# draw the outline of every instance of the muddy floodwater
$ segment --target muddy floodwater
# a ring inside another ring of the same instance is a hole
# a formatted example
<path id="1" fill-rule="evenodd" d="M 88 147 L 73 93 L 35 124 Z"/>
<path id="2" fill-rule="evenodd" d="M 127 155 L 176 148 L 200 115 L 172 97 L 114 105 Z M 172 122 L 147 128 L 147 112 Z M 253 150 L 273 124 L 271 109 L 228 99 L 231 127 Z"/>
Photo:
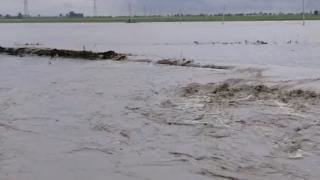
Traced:
<path id="1" fill-rule="evenodd" d="M 113 51 L 129 55 L 127 61 L 98 61 L 48 57 L 0 55 L 0 180 L 55 180 L 59 179 L 80 180 L 92 179 L 97 180 L 161 180 L 166 179 L 205 180 L 209 179 L 226 180 L 317 180 L 320 176 L 320 70 L 320 21 L 313 21 L 302 27 L 302 22 L 229 22 L 224 25 L 220 23 L 147 23 L 125 24 L 120 23 L 108 24 L 0 24 L 0 45 L 5 47 L 52 48 L 93 51 Z M 198 66 L 187 67 L 164 64 L 146 63 L 152 61 L 166 62 L 166 59 L 189 60 Z M 201 68 L 209 65 L 228 68 Z"/>

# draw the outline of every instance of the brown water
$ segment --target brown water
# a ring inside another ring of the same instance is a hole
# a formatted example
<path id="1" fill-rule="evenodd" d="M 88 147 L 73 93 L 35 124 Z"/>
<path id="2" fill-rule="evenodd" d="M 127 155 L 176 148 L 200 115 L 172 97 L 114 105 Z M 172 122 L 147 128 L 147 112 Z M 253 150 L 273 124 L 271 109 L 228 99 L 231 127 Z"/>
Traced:
<path id="1" fill-rule="evenodd" d="M 263 180 L 276 179 L 317 179 L 320 175 L 318 169 L 320 163 L 318 105 L 315 97 L 306 94 L 295 97 L 292 91 L 301 89 L 305 92 L 319 93 L 319 73 L 315 59 L 318 53 L 310 54 L 317 47 L 316 40 L 303 39 L 307 41 L 305 45 L 296 45 L 306 48 L 296 53 L 288 54 L 296 60 L 287 59 L 288 66 L 282 58 L 286 56 L 293 45 L 269 46 L 258 46 L 250 45 L 241 47 L 239 52 L 221 51 L 238 49 L 230 45 L 217 48 L 206 45 L 187 45 L 192 50 L 196 62 L 209 62 L 196 55 L 201 46 L 211 59 L 215 53 L 230 60 L 227 64 L 237 66 L 232 70 L 219 70 L 124 62 L 90 61 L 81 61 L 66 59 L 51 60 L 47 58 L 0 56 L 0 179 L 30 180 L 39 179 L 53 180 L 60 179 L 94 180 L 117 179 L 125 180 L 142 179 L 160 180 L 165 179 L 241 179 Z M 95 40 L 95 36 L 74 40 L 85 30 L 76 31 L 69 40 L 61 41 L 54 38 L 61 34 L 62 38 L 67 35 L 49 31 L 50 39 L 45 36 L 48 32 L 38 30 L 50 28 L 54 31 L 54 25 L 25 25 L 26 34 L 18 34 L 15 38 L 9 30 L 13 27 L 22 25 L 4 25 L 8 36 L 3 40 L 3 44 L 25 43 L 31 40 L 38 41 L 48 46 L 63 45 L 72 48 L 74 42 L 81 49 L 80 41 Z M 126 53 L 133 51 L 143 57 L 152 57 L 157 48 L 162 52 L 165 46 L 155 48 L 149 44 L 162 42 L 155 39 L 142 41 L 128 40 L 132 45 L 118 48 Z M 115 25 L 93 25 L 86 28 L 106 27 L 127 26 L 123 24 Z M 145 55 L 139 54 L 139 43 L 151 48 L 144 50 Z M 265 57 L 265 60 L 250 61 L 249 56 Z M 278 48 L 273 60 L 268 54 L 273 48 Z M 243 32 L 232 37 L 244 40 Z M 260 49 L 256 54 L 242 54 L 241 49 L 248 53 Z M 180 54 L 177 49 L 187 46 L 178 44 L 174 53 Z M 67 28 L 86 25 L 58 25 Z M 110 46 L 103 46 L 102 50 L 113 50 L 110 42 Z M 222 83 L 229 83 L 228 88 L 220 88 Z M 285 102 L 281 95 L 293 99 Z M 261 27 L 252 28 L 252 24 L 246 24 L 255 31 Z M 263 93 L 257 96 L 257 86 Z M 270 37 L 265 33 L 264 37 L 270 42 Z M 220 63 L 212 58 L 210 63 Z M 222 42 L 230 39 L 219 37 Z M 203 24 L 205 29 L 213 25 Z M 306 61 L 297 61 L 304 56 Z M 282 41 L 283 40 L 277 35 L 276 40 Z M 167 37 L 163 42 L 173 40 Z M 22 29 L 14 28 L 17 33 Z M 201 32 L 198 28 L 192 32 Z M 290 32 L 302 32 L 296 29 Z M 237 23 L 231 26 L 242 26 Z"/>

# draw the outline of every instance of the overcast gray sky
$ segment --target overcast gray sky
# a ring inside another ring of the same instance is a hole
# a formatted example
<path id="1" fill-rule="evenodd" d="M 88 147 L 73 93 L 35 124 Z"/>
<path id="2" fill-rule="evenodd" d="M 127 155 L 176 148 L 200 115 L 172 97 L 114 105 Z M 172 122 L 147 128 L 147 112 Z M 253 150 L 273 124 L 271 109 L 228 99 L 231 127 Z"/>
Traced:
<path id="1" fill-rule="evenodd" d="M 302 0 L 97 0 L 98 8 L 98 15 L 128 15 L 128 3 L 131 3 L 134 14 L 143 14 L 145 8 L 148 14 L 167 14 L 178 13 L 180 10 L 184 13 L 190 13 L 194 14 L 205 13 L 218 13 L 222 11 L 224 4 L 227 8 L 227 11 L 232 12 L 250 12 L 267 11 L 280 12 L 278 11 L 287 12 L 301 12 Z M 78 12 L 82 12 L 86 15 L 93 15 L 92 0 L 29 0 L 29 10 L 31 15 L 57 15 L 60 13 L 64 14 L 71 10 Z M 0 0 L 0 14 L 16 14 L 19 12 L 23 12 L 23 0 Z M 320 0 L 306 0 L 306 6 L 307 10 L 311 10 L 320 9 Z"/>

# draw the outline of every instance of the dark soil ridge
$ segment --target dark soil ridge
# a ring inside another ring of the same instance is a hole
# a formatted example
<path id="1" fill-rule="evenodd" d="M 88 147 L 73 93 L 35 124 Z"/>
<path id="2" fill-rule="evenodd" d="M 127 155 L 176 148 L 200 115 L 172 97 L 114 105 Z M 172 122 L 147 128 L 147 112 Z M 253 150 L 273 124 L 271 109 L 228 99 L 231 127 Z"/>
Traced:
<path id="1" fill-rule="evenodd" d="M 190 67 L 198 68 L 219 69 L 225 69 L 223 70 L 233 69 L 234 67 L 229 66 L 207 65 L 203 65 L 195 63 L 191 60 L 181 59 L 183 60 L 171 59 L 164 59 L 155 61 L 149 60 L 129 60 L 128 57 L 132 55 L 128 54 L 123 54 L 117 53 L 113 51 L 100 52 L 84 51 L 86 50 L 81 51 L 73 50 L 58 49 L 46 48 L 37 48 L 29 47 L 11 48 L 1 47 L 0 45 L 0 54 L 3 54 L 15 56 L 20 56 L 20 57 L 28 55 L 33 56 L 47 57 L 54 58 L 69 58 L 73 59 L 94 60 L 108 60 L 121 61 L 136 62 L 151 63 L 161 65 L 175 66 Z"/>
<path id="2" fill-rule="evenodd" d="M 291 90 L 277 86 L 269 86 L 259 83 L 244 83 L 240 81 L 236 83 L 231 80 L 215 84 L 204 84 L 206 85 L 198 84 L 191 84 L 186 87 L 182 88 L 182 97 L 198 97 L 207 98 L 209 101 L 209 103 L 229 102 L 230 103 L 242 101 L 257 101 L 264 100 L 262 101 L 271 100 L 276 100 L 283 103 L 290 104 L 295 104 L 308 103 L 314 105 L 319 103 L 320 97 L 320 93 L 315 92 L 315 91 L 299 89 L 291 89 Z"/>
<path id="3" fill-rule="evenodd" d="M 198 63 L 194 63 L 194 61 L 190 60 L 183 59 L 181 60 L 168 59 L 164 59 L 162 60 L 156 61 L 155 64 L 169 65 L 172 66 L 181 66 L 186 67 L 201 68 L 212 69 L 229 70 L 234 69 L 234 67 L 232 66 L 228 66 L 210 65 L 203 65 Z"/>
<path id="4" fill-rule="evenodd" d="M 68 50 L 59 49 L 43 48 L 31 48 L 27 47 L 17 48 L 9 48 L 1 47 L 0 45 L 0 54 L 5 54 L 15 56 L 33 55 L 53 58 L 57 57 L 62 58 L 83 59 L 92 60 L 116 60 L 121 61 L 119 60 L 124 60 L 128 57 L 126 55 L 117 53 L 113 51 L 101 52 L 84 51 Z"/>

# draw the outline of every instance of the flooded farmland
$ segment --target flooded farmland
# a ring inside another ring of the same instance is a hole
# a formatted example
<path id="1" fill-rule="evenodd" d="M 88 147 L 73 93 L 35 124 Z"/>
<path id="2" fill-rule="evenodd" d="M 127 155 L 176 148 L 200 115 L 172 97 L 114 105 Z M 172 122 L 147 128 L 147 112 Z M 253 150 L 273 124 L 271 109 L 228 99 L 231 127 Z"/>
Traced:
<path id="1" fill-rule="evenodd" d="M 126 54 L 126 61 L 114 61 L 102 60 L 96 61 L 66 57 L 37 56 L 28 54 L 14 56 L 7 54 L 0 54 L 0 179 L 15 179 L 32 180 L 39 179 L 54 180 L 58 179 L 97 180 L 113 179 L 130 180 L 194 179 L 261 180 L 277 179 L 292 180 L 316 180 L 320 175 L 319 169 L 320 161 L 320 122 L 319 118 L 320 80 L 320 49 L 319 21 L 307 22 L 307 26 L 302 26 L 300 22 L 229 22 L 224 25 L 220 23 L 184 23 L 88 24 L 0 24 L 0 46 L 4 47 L 45 49 L 49 48 L 101 52 L 113 51 Z M 194 66 L 185 66 L 187 62 Z"/>

